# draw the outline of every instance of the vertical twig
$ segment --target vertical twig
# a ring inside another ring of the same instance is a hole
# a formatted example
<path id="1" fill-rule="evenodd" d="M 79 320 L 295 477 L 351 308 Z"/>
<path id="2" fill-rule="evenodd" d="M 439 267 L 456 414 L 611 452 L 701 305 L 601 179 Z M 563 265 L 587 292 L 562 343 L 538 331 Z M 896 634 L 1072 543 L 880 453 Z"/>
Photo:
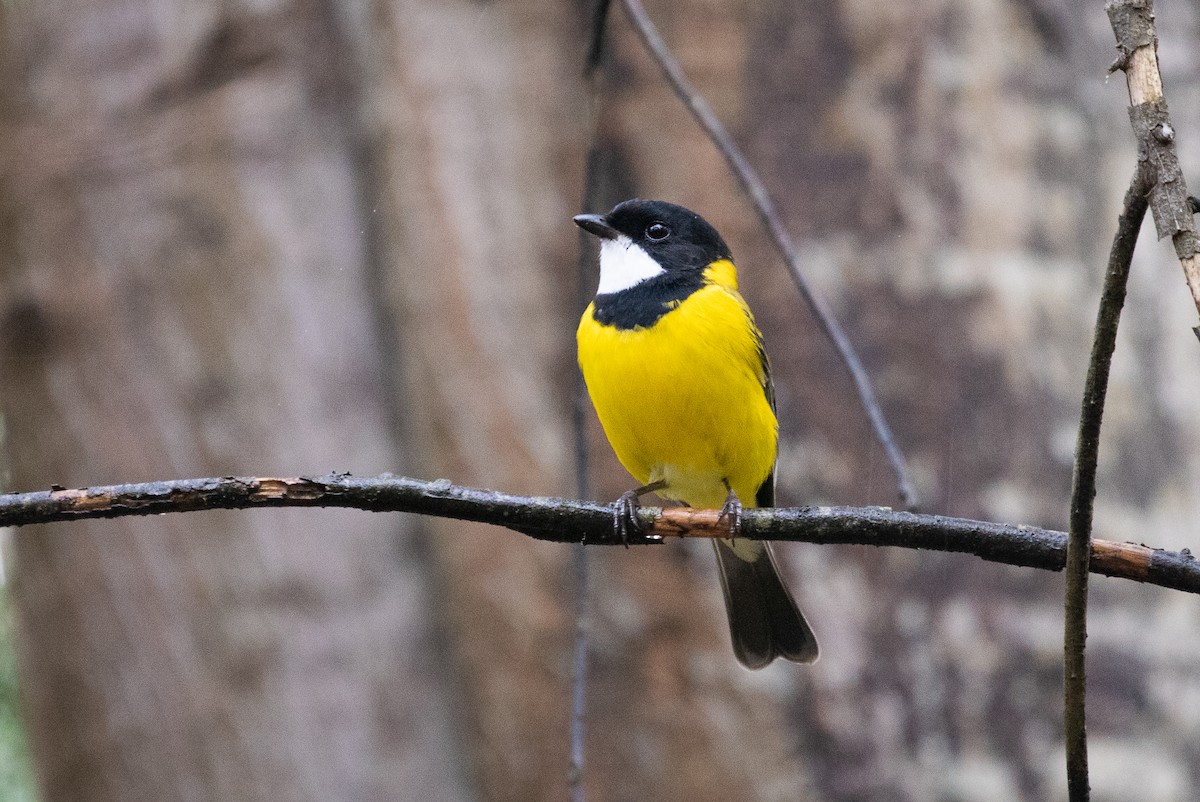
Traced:
<path id="1" fill-rule="evenodd" d="M 848 371 L 876 436 L 896 476 L 899 496 L 906 507 L 911 509 L 917 506 L 917 496 L 909 478 L 905 462 L 876 398 L 869 378 L 847 336 L 825 301 L 811 287 L 801 270 L 795 245 L 783 225 L 774 204 L 757 174 L 703 97 L 697 92 L 668 48 L 639 0 L 622 0 L 623 6 L 643 42 L 678 97 L 726 160 L 739 183 L 750 198 L 763 225 L 767 230 L 784 261 L 800 293 L 812 311 L 820 327 L 831 341 Z"/>
<path id="2" fill-rule="evenodd" d="M 1073 802 L 1084 802 L 1089 799 L 1088 760 L 1085 705 L 1086 687 L 1085 654 L 1089 559 L 1092 547 L 1092 527 L 1100 430 L 1112 357 L 1132 258 L 1138 234 L 1147 209 L 1151 180 L 1147 163 L 1141 160 L 1127 193 L 1110 254 L 1096 322 L 1091 355 L 1084 390 L 1075 457 L 1065 571 L 1064 674 L 1064 721 L 1069 799 Z"/>
<path id="3" fill-rule="evenodd" d="M 1148 163 L 1153 172 L 1153 185 L 1148 196 L 1159 239 L 1170 237 L 1194 303 L 1200 314 L 1200 244 L 1194 219 L 1195 208 L 1191 201 L 1175 150 L 1176 131 L 1170 120 L 1157 58 L 1157 40 L 1152 0 L 1109 0 L 1106 9 L 1120 54 L 1110 69 L 1125 71 L 1130 104 L 1130 119 L 1138 145 L 1139 159 Z M 1200 326 L 1193 330 L 1200 338 Z"/>
<path id="4" fill-rule="evenodd" d="M 572 664 L 573 669 L 570 723 L 570 743 L 568 789 L 571 802 L 584 802 L 585 726 L 589 630 L 588 602 L 589 580 L 588 549 L 581 543 L 575 546 L 573 561 L 576 584 L 576 628 Z M 595 207 L 600 163 L 597 116 L 606 23 L 611 0 L 597 0 L 591 28 L 591 37 L 583 71 L 588 87 L 588 148 L 580 213 L 587 213 Z M 586 433 L 586 390 L 581 372 L 576 370 L 573 413 L 576 489 L 579 498 L 588 498 L 588 453 Z M 581 313 L 587 306 L 591 293 L 591 252 L 584 232 L 580 229 L 577 274 L 577 312 Z"/>
<path id="5" fill-rule="evenodd" d="M 1109 71 L 1124 70 L 1130 102 L 1129 116 L 1138 145 L 1138 168 L 1125 199 L 1125 206 L 1111 252 L 1097 321 L 1082 406 L 1075 459 L 1066 562 L 1064 645 L 1064 726 L 1069 800 L 1085 802 L 1089 797 L 1085 699 L 1086 695 L 1085 653 L 1087 594 L 1099 436 L 1110 366 L 1130 263 L 1140 227 L 1148 207 L 1152 211 L 1159 239 L 1170 237 L 1198 312 L 1200 308 L 1200 250 L 1194 218 L 1197 203 L 1189 196 L 1175 150 L 1175 130 L 1169 118 L 1157 56 L 1157 43 L 1152 0 L 1109 0 L 1106 9 L 1120 54 Z M 1192 330 L 1200 337 L 1200 326 Z"/>
<path id="6" fill-rule="evenodd" d="M 589 631 L 588 605 L 589 577 L 588 548 L 583 544 L 574 544 L 573 562 L 576 590 L 575 609 L 576 629 L 572 657 L 572 685 L 570 719 L 570 734 L 568 786 L 570 802 L 584 802 L 585 726 Z M 581 464 L 586 465 L 585 460 L 577 460 L 577 467 Z"/>

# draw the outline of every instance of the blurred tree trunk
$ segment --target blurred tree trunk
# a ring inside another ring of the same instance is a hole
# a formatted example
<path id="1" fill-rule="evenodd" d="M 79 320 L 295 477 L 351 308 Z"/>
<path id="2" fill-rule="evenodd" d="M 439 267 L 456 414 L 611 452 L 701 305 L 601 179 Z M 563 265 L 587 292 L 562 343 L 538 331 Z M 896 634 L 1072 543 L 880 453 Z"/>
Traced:
<path id="1" fill-rule="evenodd" d="M 371 134 L 359 104 L 369 76 L 360 63 L 379 47 L 366 4 L 284 3 L 259 11 L 248 5 L 115 0 L 95 3 L 16 3 L 3 8 L 3 129 L 2 408 L 10 473 L 3 485 L 16 489 L 232 473 L 381 472 L 399 463 L 373 288 L 382 265 L 372 236 Z M 450 703 L 431 625 L 425 556 L 404 534 L 408 524 L 394 516 L 297 512 L 221 513 L 30 528 L 16 534 L 16 581 L 25 711 L 46 800 L 290 800 L 459 799 L 465 787 L 449 722 Z"/>

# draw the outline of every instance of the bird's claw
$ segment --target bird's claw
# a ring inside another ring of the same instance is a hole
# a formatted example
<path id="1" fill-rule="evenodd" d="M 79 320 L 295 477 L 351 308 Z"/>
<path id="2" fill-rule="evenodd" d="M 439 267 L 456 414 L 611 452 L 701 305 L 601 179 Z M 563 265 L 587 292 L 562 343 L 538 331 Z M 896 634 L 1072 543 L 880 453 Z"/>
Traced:
<path id="1" fill-rule="evenodd" d="M 614 503 L 614 515 L 613 528 L 614 534 L 628 549 L 631 539 L 631 534 L 642 535 L 644 530 L 638 513 L 640 506 L 638 492 L 633 489 L 622 494 Z"/>
<path id="2" fill-rule="evenodd" d="M 740 535 L 742 526 L 743 512 L 743 506 L 735 492 L 730 488 L 725 502 L 718 518 L 718 522 L 724 519 L 728 520 L 730 539 L 734 539 Z"/>

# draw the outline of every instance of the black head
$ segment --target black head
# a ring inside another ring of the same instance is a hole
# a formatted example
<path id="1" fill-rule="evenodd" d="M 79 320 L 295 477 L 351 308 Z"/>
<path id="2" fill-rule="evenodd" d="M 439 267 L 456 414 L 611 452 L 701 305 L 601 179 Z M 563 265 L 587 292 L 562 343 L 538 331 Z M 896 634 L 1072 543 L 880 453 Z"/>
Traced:
<path id="1" fill-rule="evenodd" d="M 637 244 L 666 270 L 702 270 L 715 260 L 731 258 L 730 250 L 716 230 L 698 214 L 681 206 L 662 201 L 634 199 L 620 203 L 605 215 L 580 215 L 573 218 L 576 224 L 602 239 L 617 239 L 622 236 Z"/>

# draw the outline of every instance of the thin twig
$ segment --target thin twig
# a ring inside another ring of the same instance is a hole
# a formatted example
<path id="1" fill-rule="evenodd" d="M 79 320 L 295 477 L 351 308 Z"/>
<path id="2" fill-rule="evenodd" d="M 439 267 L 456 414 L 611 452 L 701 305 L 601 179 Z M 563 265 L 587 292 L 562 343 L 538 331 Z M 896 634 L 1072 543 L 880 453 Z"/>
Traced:
<path id="1" fill-rule="evenodd" d="M 588 549 L 580 543 L 574 546 L 573 564 L 575 583 L 575 618 L 576 628 L 572 656 L 572 684 L 570 722 L 570 745 L 568 775 L 568 787 L 569 797 L 572 802 L 584 802 L 586 796 L 584 783 L 586 750 L 585 745 L 586 738 L 585 719 L 587 707 L 589 620 L 588 616 L 589 572 Z"/>
<path id="2" fill-rule="evenodd" d="M 1154 23 L 1153 0 L 1109 0 L 1106 7 L 1120 55 L 1109 71 L 1121 70 L 1125 72 L 1131 107 L 1129 111 L 1131 124 L 1138 143 L 1138 159 L 1150 166 L 1154 184 L 1149 197 L 1149 205 L 1155 221 L 1158 238 L 1170 237 L 1196 308 L 1200 313 L 1200 244 L 1194 219 L 1195 208 L 1191 201 L 1175 150 L 1176 130 L 1169 117 L 1157 55 L 1157 36 Z M 1200 326 L 1193 330 L 1200 338 Z"/>
<path id="3" fill-rule="evenodd" d="M 575 637 L 572 656 L 572 680 L 568 790 L 570 802 L 584 802 L 586 797 L 584 782 L 588 669 L 589 620 L 589 551 L 581 544 L 576 546 L 573 561 L 575 580 Z M 606 23 L 611 0 L 597 0 L 592 23 L 590 43 L 584 67 L 584 77 L 588 85 L 588 147 L 580 212 L 585 213 L 595 208 L 598 193 L 600 157 L 597 119 Z M 586 389 L 581 372 L 576 370 L 572 421 L 574 438 L 576 493 L 581 498 L 588 498 L 588 453 L 586 433 Z M 591 251 L 583 232 L 579 230 L 576 312 L 582 314 L 590 298 Z"/>
<path id="4" fill-rule="evenodd" d="M 749 196 L 763 225 L 767 230 L 784 261 L 800 293 L 812 311 L 820 327 L 829 338 L 847 369 L 876 436 L 896 476 L 899 496 L 905 508 L 915 509 L 918 503 L 915 490 L 908 475 L 906 464 L 875 395 L 869 378 L 852 344 L 824 299 L 815 292 L 802 272 L 796 247 L 783 225 L 774 204 L 757 174 L 702 95 L 692 85 L 659 33 L 639 0 L 621 0 L 625 10 L 643 42 L 677 95 L 726 160 L 743 189 Z"/>
<path id="5" fill-rule="evenodd" d="M 238 477 L 204 478 L 0 495 L 0 527 L 86 519 L 153 515 L 201 510 L 283 507 L 337 507 L 379 512 L 406 512 L 493 524 L 551 542 L 623 546 L 623 541 L 612 529 L 613 506 L 590 502 L 523 496 L 457 486 L 447 480 L 425 481 L 389 475 L 368 477 L 334 474 L 318 477 L 281 478 Z M 1057 571 L 1064 569 L 1067 533 L 1021 525 L 993 523 L 891 510 L 883 507 L 799 507 L 744 510 L 741 535 L 749 539 L 897 547 L 974 555 L 992 562 Z M 1090 572 L 1200 594 L 1200 564 L 1188 551 L 1172 552 L 1135 544 L 1093 541 Z M 717 510 L 646 507 L 639 508 L 644 534 L 630 539 L 629 545 L 657 544 L 667 537 L 728 537 L 728 524 Z"/>
<path id="6" fill-rule="evenodd" d="M 1086 676 L 1085 653 L 1089 560 L 1092 550 L 1092 529 L 1100 430 L 1112 357 L 1134 249 L 1147 208 L 1151 183 L 1148 165 L 1141 161 L 1127 193 L 1110 254 L 1100 302 L 1082 404 L 1074 467 L 1066 561 L 1064 636 L 1064 725 L 1069 799 L 1073 802 L 1084 802 L 1089 798 L 1088 751 L 1086 732 Z"/>

